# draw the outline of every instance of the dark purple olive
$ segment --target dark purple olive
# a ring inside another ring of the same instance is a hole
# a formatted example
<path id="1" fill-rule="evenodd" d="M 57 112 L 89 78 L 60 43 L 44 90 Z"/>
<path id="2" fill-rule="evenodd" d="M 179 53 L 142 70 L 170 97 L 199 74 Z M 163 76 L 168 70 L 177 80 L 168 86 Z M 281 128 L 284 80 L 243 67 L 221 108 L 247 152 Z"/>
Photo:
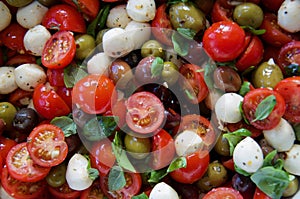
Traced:
<path id="1" fill-rule="evenodd" d="M 144 58 L 138 63 L 138 64 L 135 69 L 135 73 L 134 73 L 136 81 L 142 84 L 157 83 L 160 77 L 161 76 L 153 76 L 152 71 L 151 73 L 151 68 L 152 64 L 155 59 L 155 57 L 153 56 L 149 56 Z"/>
<path id="2" fill-rule="evenodd" d="M 214 70 L 213 77 L 214 82 L 216 87 L 224 91 L 229 92 L 236 92 L 240 90 L 242 83 L 242 81 L 237 71 L 230 67 L 226 66 L 220 66 Z"/>
<path id="3" fill-rule="evenodd" d="M 81 144 L 81 142 L 79 136 L 77 134 L 73 134 L 67 137 L 65 137 L 65 140 L 68 146 L 68 155 L 69 157 L 73 156 L 76 151 L 76 150 Z"/>
<path id="4" fill-rule="evenodd" d="M 132 68 L 136 67 L 143 57 L 142 58 L 140 49 L 138 50 L 132 51 L 128 54 L 122 58 L 128 65 Z"/>
<path id="5" fill-rule="evenodd" d="M 198 199 L 199 197 L 199 189 L 195 186 L 197 185 L 191 184 L 184 184 L 175 182 L 171 184 L 173 185 L 172 186 L 177 192 L 181 197 L 179 198 L 184 199 Z"/>
<path id="6" fill-rule="evenodd" d="M 232 184 L 233 188 L 237 190 L 242 194 L 244 199 L 252 199 L 252 197 L 255 191 L 256 185 L 251 181 L 250 177 L 244 176 L 240 174 L 236 173 L 232 178 Z"/>
<path id="7" fill-rule="evenodd" d="M 39 119 L 38 115 L 34 109 L 30 108 L 23 108 L 19 110 L 18 110 L 15 115 L 12 123 L 14 128 L 18 131 L 24 133 L 30 133 L 34 127 L 38 124 L 39 120 Z"/>

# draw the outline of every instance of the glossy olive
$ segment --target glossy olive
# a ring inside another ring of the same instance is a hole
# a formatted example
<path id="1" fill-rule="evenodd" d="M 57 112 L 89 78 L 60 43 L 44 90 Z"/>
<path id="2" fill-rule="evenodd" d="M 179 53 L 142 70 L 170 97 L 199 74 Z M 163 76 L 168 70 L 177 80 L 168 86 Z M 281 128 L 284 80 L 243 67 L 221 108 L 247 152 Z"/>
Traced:
<path id="1" fill-rule="evenodd" d="M 38 0 L 38 2 L 45 6 L 49 7 L 55 4 L 59 3 L 59 1 L 55 0 Z"/>
<path id="2" fill-rule="evenodd" d="M 253 71 L 252 76 L 252 82 L 255 88 L 259 88 L 262 87 L 266 88 L 267 87 L 274 88 L 275 85 L 284 78 L 283 75 L 283 74 L 279 66 L 273 62 L 267 61 L 269 62 L 264 62 L 262 63 Z"/>
<path id="3" fill-rule="evenodd" d="M 150 56 L 143 58 L 138 64 L 135 69 L 134 75 L 137 82 L 145 84 L 150 83 L 156 83 L 160 78 L 160 76 L 153 76 L 153 75 L 151 71 L 152 64 L 155 59 L 155 57 L 153 56 Z"/>
<path id="4" fill-rule="evenodd" d="M 131 69 L 129 65 L 124 61 L 120 59 L 116 59 L 118 60 L 113 61 L 109 68 L 109 75 L 110 79 L 112 79 L 115 85 L 117 85 L 118 88 L 125 88 L 129 81 L 133 79 L 133 74 Z"/>
<path id="5" fill-rule="evenodd" d="M 102 44 L 102 40 L 103 36 L 105 33 L 106 32 L 110 29 L 103 29 L 101 30 L 97 33 L 95 41 L 96 45 L 98 45 Z"/>
<path id="6" fill-rule="evenodd" d="M 230 149 L 229 144 L 227 139 L 222 136 L 224 134 L 222 133 L 221 133 L 217 140 L 216 145 L 215 143 L 214 150 L 220 155 L 225 156 L 229 156 L 230 154 Z"/>
<path id="7" fill-rule="evenodd" d="M 4 120 L 5 124 L 5 129 L 11 129 L 12 127 L 12 123 L 14 118 L 17 111 L 13 104 L 12 104 L 9 102 L 0 102 L 0 118 L 2 118 Z"/>
<path id="8" fill-rule="evenodd" d="M 85 59 L 94 49 L 96 45 L 95 42 L 95 40 L 91 35 L 85 34 L 81 35 L 79 35 L 75 37 L 76 49 L 76 58 L 81 59 Z"/>
<path id="9" fill-rule="evenodd" d="M 167 82 L 168 85 L 174 85 L 177 81 L 179 77 L 178 67 L 173 63 L 171 62 L 164 62 L 163 67 L 163 69 L 161 73 L 162 79 L 166 82 Z"/>
<path id="10" fill-rule="evenodd" d="M 17 130 L 21 132 L 28 133 L 30 133 L 34 127 L 38 124 L 38 119 L 39 121 L 38 115 L 34 109 L 30 108 L 23 108 L 17 111 L 13 120 L 13 127 Z"/>
<path id="11" fill-rule="evenodd" d="M 22 7 L 27 5 L 31 3 L 33 0 L 6 0 L 7 3 L 12 6 L 17 7 Z"/>
<path id="12" fill-rule="evenodd" d="M 294 178 L 294 179 L 289 182 L 288 186 L 284 191 L 282 196 L 285 197 L 290 197 L 292 196 L 298 191 L 299 187 L 299 181 L 297 177 Z"/>
<path id="13" fill-rule="evenodd" d="M 217 187 L 221 185 L 227 181 L 228 177 L 227 171 L 225 167 L 220 163 L 217 161 L 215 161 L 210 163 L 206 172 L 202 178 L 198 181 L 197 180 L 197 185 L 202 192 L 206 192 L 210 190 L 215 187 Z"/>
<path id="14" fill-rule="evenodd" d="M 237 173 L 235 174 L 234 174 L 231 180 L 232 183 L 232 187 L 240 192 L 244 198 L 245 198 L 250 195 L 253 195 L 255 190 L 256 186 L 252 180 L 251 181 L 250 176 L 245 176 L 241 174 Z"/>
<path id="15" fill-rule="evenodd" d="M 141 53 L 142 57 L 144 57 L 151 56 L 164 58 L 164 54 L 165 54 L 162 46 L 158 41 L 154 40 L 149 40 L 143 44 L 141 48 Z"/>
<path id="16" fill-rule="evenodd" d="M 235 92 L 239 91 L 242 84 L 242 81 L 237 71 L 230 67 L 226 66 L 220 66 L 215 69 L 213 74 L 213 78 L 215 86 L 221 90 L 228 92 Z"/>
<path id="17" fill-rule="evenodd" d="M 138 159 L 142 159 L 146 157 L 149 153 L 151 149 L 151 142 L 149 138 L 142 138 L 127 134 L 126 133 L 124 140 L 125 147 L 126 149 L 132 157 Z"/>
<path id="18" fill-rule="evenodd" d="M 206 21 L 205 14 L 198 8 L 193 4 L 188 2 L 184 3 L 185 2 L 182 2 L 171 5 L 169 12 L 169 17 L 172 25 L 174 29 L 180 28 L 184 28 L 193 30 L 196 32 L 198 32 L 205 29 L 206 27 Z"/>
<path id="19" fill-rule="evenodd" d="M 65 163 L 62 163 L 56 166 L 52 167 L 49 173 L 46 178 L 47 183 L 52 187 L 58 187 L 64 184 L 66 181 L 65 174 L 66 176 L 66 168 L 67 170 Z"/>
<path id="20" fill-rule="evenodd" d="M 261 25 L 263 20 L 264 16 L 262 9 L 257 5 L 253 3 L 249 2 L 245 2 L 238 5 L 234 8 L 233 14 L 233 18 L 239 25 L 244 26 L 250 26 L 256 29 L 257 28 Z"/>

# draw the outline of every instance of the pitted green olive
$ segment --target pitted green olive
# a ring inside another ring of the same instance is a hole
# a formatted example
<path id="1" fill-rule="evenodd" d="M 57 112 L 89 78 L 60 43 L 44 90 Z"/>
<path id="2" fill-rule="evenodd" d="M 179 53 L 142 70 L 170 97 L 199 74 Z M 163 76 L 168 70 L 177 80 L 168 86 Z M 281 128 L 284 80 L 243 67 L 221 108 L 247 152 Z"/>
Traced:
<path id="1" fill-rule="evenodd" d="M 141 49 L 141 53 L 142 57 L 144 57 L 151 56 L 164 58 L 164 56 L 165 54 L 162 46 L 158 41 L 154 40 L 150 40 L 146 42 L 142 45 Z"/>
<path id="2" fill-rule="evenodd" d="M 243 3 L 236 6 L 233 12 L 233 18 L 239 25 L 244 26 L 250 26 L 254 28 L 258 28 L 262 23 L 264 16 L 262 9 L 257 5 L 253 3 L 247 2 L 245 3 Z"/>
<path id="3" fill-rule="evenodd" d="M 84 35 L 79 35 L 75 37 L 76 49 L 76 58 L 81 59 L 85 59 L 92 51 L 95 47 L 95 40 L 92 36 L 87 34 L 82 34 Z"/>

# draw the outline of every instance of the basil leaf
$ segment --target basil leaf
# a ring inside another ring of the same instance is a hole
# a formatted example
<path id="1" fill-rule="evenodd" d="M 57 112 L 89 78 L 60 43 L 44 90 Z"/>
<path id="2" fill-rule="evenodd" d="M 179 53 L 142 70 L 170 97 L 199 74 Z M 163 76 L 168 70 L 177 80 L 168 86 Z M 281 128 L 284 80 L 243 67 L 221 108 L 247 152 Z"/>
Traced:
<path id="1" fill-rule="evenodd" d="M 92 181 L 93 180 L 97 179 L 99 175 L 99 171 L 97 169 L 93 168 L 89 168 L 88 171 L 89 177 Z"/>
<path id="2" fill-rule="evenodd" d="M 255 183 L 258 188 L 270 197 L 274 199 L 280 199 L 284 191 L 287 187 L 289 184 L 289 174 L 281 169 L 277 169 L 273 167 L 269 166 L 260 169 L 256 172 L 250 177 L 253 182 Z"/>
<path id="3" fill-rule="evenodd" d="M 152 77 L 156 77 L 160 76 L 163 69 L 164 61 L 163 59 L 159 57 L 155 57 L 155 58 L 152 63 L 151 66 L 151 71 Z"/>
<path id="4" fill-rule="evenodd" d="M 169 173 L 177 169 L 184 168 L 187 166 L 187 162 L 186 157 L 179 157 L 175 159 L 170 163 L 170 164 L 167 170 L 167 173 Z"/>
<path id="5" fill-rule="evenodd" d="M 189 46 L 188 42 L 185 41 L 184 37 L 183 37 L 178 33 L 174 32 L 172 35 L 172 41 L 174 48 L 175 52 L 177 53 L 181 56 L 186 56 L 188 54 Z"/>
<path id="6" fill-rule="evenodd" d="M 107 4 L 103 6 L 103 7 L 99 12 L 95 19 L 88 25 L 87 30 L 87 34 L 92 35 L 90 36 L 96 37 L 96 33 L 100 30 L 104 28 L 105 26 L 108 15 L 109 14 L 110 6 L 111 5 Z"/>
<path id="7" fill-rule="evenodd" d="M 208 61 L 210 62 L 207 62 L 204 68 L 204 79 L 207 86 L 211 89 L 215 88 L 214 87 L 214 83 L 213 78 L 212 76 L 214 71 L 217 67 L 217 65 L 212 61 Z"/>
<path id="8" fill-rule="evenodd" d="M 53 119 L 52 119 L 50 123 L 60 128 L 61 128 L 64 133 L 65 137 L 68 137 L 74 134 L 77 134 L 77 126 L 75 122 L 70 117 L 66 116 L 59 116 L 61 117 L 56 117 Z"/>
<path id="9" fill-rule="evenodd" d="M 251 121 L 254 122 L 260 120 L 266 119 L 272 111 L 274 108 L 276 104 L 276 97 L 274 95 L 270 95 L 260 102 L 257 107 L 255 113 L 255 119 Z"/>
<path id="10" fill-rule="evenodd" d="M 243 128 L 236 130 L 236 131 L 223 134 L 223 137 L 227 139 L 230 147 L 230 155 L 232 155 L 235 147 L 245 136 L 251 136 L 251 132 L 248 130 L 244 128 Z"/>
<path id="11" fill-rule="evenodd" d="M 108 177 L 108 189 L 111 191 L 116 191 L 121 189 L 126 185 L 126 181 L 125 177 L 124 172 L 120 166 L 113 166 L 110 171 Z"/>
<path id="12" fill-rule="evenodd" d="M 196 31 L 193 30 L 188 28 L 177 28 L 178 33 L 183 36 L 183 37 L 187 39 L 192 40 L 196 34 Z"/>
<path id="13" fill-rule="evenodd" d="M 241 96 L 245 96 L 247 92 L 248 93 L 250 90 L 250 84 L 251 86 L 250 82 L 246 81 L 245 80 L 241 86 L 240 91 L 239 89 L 239 93 Z"/>
<path id="14" fill-rule="evenodd" d="M 300 124 L 298 123 L 296 124 L 294 124 L 293 127 L 296 137 L 297 141 L 300 141 Z"/>
<path id="15" fill-rule="evenodd" d="M 64 69 L 64 82 L 67 88 L 72 88 L 75 84 L 78 81 L 84 77 L 88 75 L 88 73 L 81 67 L 74 64 L 71 64 L 65 68 Z"/>
<path id="16" fill-rule="evenodd" d="M 234 168 L 236 172 L 245 176 L 250 176 L 251 174 L 240 168 L 235 164 L 234 163 Z"/>
<path id="17" fill-rule="evenodd" d="M 144 192 L 136 196 L 133 196 L 132 199 L 148 199 L 148 197 Z"/>
<path id="18" fill-rule="evenodd" d="M 148 180 L 149 183 L 157 183 L 162 179 L 168 174 L 167 171 L 167 170 L 165 167 L 164 169 L 156 170 L 150 172 L 150 176 Z"/>
<path id="19" fill-rule="evenodd" d="M 273 151 L 267 154 L 264 159 L 263 166 L 261 167 L 272 166 L 273 166 L 273 162 L 274 158 L 277 153 L 277 150 L 273 150 Z"/>
<path id="20" fill-rule="evenodd" d="M 248 26 L 242 26 L 240 27 L 250 32 L 255 35 L 261 35 L 265 33 L 267 31 L 264 29 L 259 29 L 259 30 L 252 28 L 254 27 Z"/>
<path id="21" fill-rule="evenodd" d="M 246 124 L 250 125 L 250 124 L 245 115 L 243 109 L 243 102 L 240 102 L 239 108 L 240 114 L 241 112 L 242 117 Z"/>

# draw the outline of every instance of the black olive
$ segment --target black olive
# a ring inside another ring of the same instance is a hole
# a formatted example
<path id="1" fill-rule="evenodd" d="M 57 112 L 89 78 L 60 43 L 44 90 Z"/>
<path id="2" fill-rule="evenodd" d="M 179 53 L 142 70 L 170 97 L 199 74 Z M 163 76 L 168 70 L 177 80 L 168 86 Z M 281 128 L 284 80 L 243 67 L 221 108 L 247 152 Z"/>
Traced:
<path id="1" fill-rule="evenodd" d="M 34 127 L 38 124 L 39 120 L 39 119 L 38 115 L 34 109 L 30 108 L 23 108 L 19 110 L 18 110 L 15 115 L 13 121 L 13 127 L 17 130 L 23 133 L 30 133 Z"/>

